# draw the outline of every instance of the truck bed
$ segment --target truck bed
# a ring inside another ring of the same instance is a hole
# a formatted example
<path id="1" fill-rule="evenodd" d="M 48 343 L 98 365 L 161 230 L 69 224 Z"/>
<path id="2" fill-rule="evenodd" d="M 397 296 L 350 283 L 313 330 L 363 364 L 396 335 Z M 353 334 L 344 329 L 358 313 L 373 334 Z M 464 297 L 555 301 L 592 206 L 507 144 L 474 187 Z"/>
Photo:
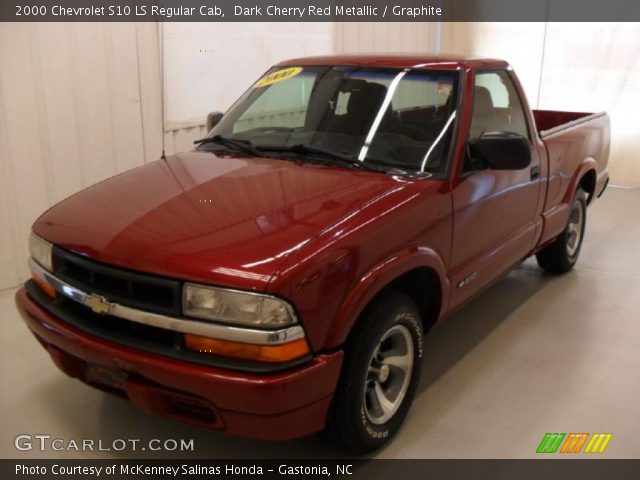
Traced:
<path id="1" fill-rule="evenodd" d="M 605 116 L 606 112 L 591 113 L 583 112 L 554 111 L 550 110 L 536 110 L 532 110 L 539 135 L 543 138 L 565 129 L 591 120 L 601 116 Z"/>
<path id="2" fill-rule="evenodd" d="M 543 212 L 545 226 L 541 241 L 543 243 L 557 236 L 565 228 L 573 193 L 575 189 L 573 183 L 585 175 L 585 189 L 592 192 L 588 202 L 602 193 L 608 182 L 608 161 L 610 141 L 610 121 L 606 112 L 592 113 L 534 110 L 533 112 L 540 137 L 543 141 L 547 152 L 547 165 L 542 169 L 548 172 L 547 192 Z"/>

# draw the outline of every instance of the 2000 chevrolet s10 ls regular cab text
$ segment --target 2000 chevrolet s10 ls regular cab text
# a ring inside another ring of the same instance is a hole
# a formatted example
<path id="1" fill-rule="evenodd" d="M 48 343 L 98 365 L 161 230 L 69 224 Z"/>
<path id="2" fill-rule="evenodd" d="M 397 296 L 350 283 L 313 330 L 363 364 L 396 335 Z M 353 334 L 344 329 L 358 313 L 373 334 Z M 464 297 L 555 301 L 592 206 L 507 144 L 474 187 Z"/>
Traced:
<path id="1" fill-rule="evenodd" d="M 59 203 L 36 220 L 30 242 L 32 279 L 16 294 L 17 305 L 32 332 L 64 372 L 95 387 L 127 398 L 144 410 L 214 429 L 265 439 L 294 438 L 324 429 L 352 452 L 364 452 L 380 446 L 398 430 L 408 412 L 420 377 L 424 333 L 532 254 L 547 272 L 566 273 L 576 263 L 584 236 L 587 205 L 602 193 L 608 181 L 609 120 L 606 114 L 530 110 L 516 75 L 505 61 L 413 56 L 333 56 L 290 60 L 273 67 L 225 113 L 208 116 L 209 132 L 194 151 L 164 158 L 99 183 Z"/>

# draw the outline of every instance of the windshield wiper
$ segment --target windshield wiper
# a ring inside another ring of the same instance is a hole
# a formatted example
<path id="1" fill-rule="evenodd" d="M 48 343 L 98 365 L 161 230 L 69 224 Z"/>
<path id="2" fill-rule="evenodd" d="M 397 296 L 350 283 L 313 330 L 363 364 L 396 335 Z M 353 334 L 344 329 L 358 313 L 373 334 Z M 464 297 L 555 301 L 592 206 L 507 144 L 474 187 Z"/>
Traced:
<path id="1" fill-rule="evenodd" d="M 364 162 L 353 159 L 351 156 L 338 152 L 314 146 L 303 144 L 294 144 L 296 145 L 266 146 L 261 146 L 259 147 L 261 151 L 270 152 L 289 152 L 304 155 L 311 155 L 320 156 L 327 160 L 348 166 L 376 172 L 386 172 L 386 169 L 380 168 Z"/>
<path id="2" fill-rule="evenodd" d="M 374 165 L 384 169 L 384 171 L 388 174 L 405 176 L 410 178 L 419 179 L 429 178 L 434 175 L 430 172 L 422 171 L 418 171 L 410 169 L 403 168 L 392 165 L 387 162 L 383 160 L 368 157 L 369 162 L 373 162 L 369 165 Z"/>
<path id="3" fill-rule="evenodd" d="M 412 172 L 389 165 L 378 165 L 367 162 L 355 160 L 350 156 L 346 154 L 310 145 L 303 144 L 287 145 L 254 145 L 251 141 L 216 135 L 212 137 L 206 137 L 193 142 L 201 146 L 210 143 L 216 143 L 228 148 L 264 158 L 268 152 L 283 153 L 292 153 L 302 155 L 311 155 L 323 157 L 324 162 L 330 161 L 354 168 L 382 173 L 408 175 L 414 177 L 424 177 L 432 175 L 425 172 Z"/>
<path id="4" fill-rule="evenodd" d="M 236 139 L 219 135 L 216 135 L 196 140 L 193 143 L 200 146 L 211 143 L 215 143 L 231 149 L 256 156 L 264 156 L 250 141 L 246 140 Z"/>

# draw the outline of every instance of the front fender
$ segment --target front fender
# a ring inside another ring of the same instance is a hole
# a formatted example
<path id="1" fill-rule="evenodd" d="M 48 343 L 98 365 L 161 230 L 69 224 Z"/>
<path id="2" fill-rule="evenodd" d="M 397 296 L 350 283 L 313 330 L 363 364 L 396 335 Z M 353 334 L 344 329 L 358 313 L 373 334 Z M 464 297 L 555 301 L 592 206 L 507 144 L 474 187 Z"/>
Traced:
<path id="1" fill-rule="evenodd" d="M 416 246 L 406 248 L 397 252 L 380 262 L 363 275 L 344 299 L 332 324 L 325 344 L 327 348 L 336 348 L 345 342 L 353 326 L 366 306 L 379 292 L 396 279 L 408 272 L 417 268 L 428 268 L 436 273 L 440 282 L 442 296 L 440 316 L 448 304 L 449 294 L 449 282 L 447 277 L 445 264 L 441 256 L 434 250 L 428 247 Z"/>

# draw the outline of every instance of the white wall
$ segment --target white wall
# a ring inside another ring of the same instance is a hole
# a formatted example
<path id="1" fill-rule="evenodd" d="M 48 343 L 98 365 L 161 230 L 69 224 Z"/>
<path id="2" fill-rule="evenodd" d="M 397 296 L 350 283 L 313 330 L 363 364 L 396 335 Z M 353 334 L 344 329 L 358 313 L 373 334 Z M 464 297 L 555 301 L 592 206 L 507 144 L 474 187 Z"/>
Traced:
<path id="1" fill-rule="evenodd" d="M 382 23 L 364 22 L 345 22 L 335 24 L 336 34 L 336 52 L 343 53 L 384 52 L 415 53 L 430 53 L 437 52 L 439 48 L 439 24 L 422 22 L 405 23 L 395 22 Z"/>
<path id="2" fill-rule="evenodd" d="M 158 157 L 161 136 L 160 123 L 157 33 L 155 24 L 109 23 L 5 23 L 0 27 L 0 289 L 15 285 L 26 278 L 27 239 L 31 223 L 48 207 L 75 192 L 94 183 Z"/>
<path id="3" fill-rule="evenodd" d="M 640 149 L 640 129 L 637 117 L 637 110 L 640 103 L 640 23 L 444 23 L 442 44 L 445 51 L 472 55 L 502 57 L 511 63 L 521 79 L 530 102 L 534 108 L 593 112 L 606 110 L 611 118 L 612 144 L 610 156 L 610 174 L 613 183 L 640 188 L 640 163 L 635 160 Z"/>
<path id="4" fill-rule="evenodd" d="M 443 25 L 442 40 L 442 49 L 448 53 L 456 53 L 474 56 L 498 58 L 505 59 L 511 63 L 518 75 L 526 91 L 531 105 L 535 108 L 537 103 L 543 57 L 542 46 L 545 38 L 546 24 L 541 22 L 535 23 L 517 22 L 473 23 L 454 22 Z"/>
<path id="5" fill-rule="evenodd" d="M 334 25 L 329 23 L 188 23 L 165 23 L 162 27 L 164 34 L 166 124 L 169 129 L 200 122 L 212 109 L 224 111 L 270 67 L 275 63 L 288 58 L 333 53 Z"/>
<path id="6" fill-rule="evenodd" d="M 640 187 L 640 163 L 637 159 L 640 148 L 640 122 L 638 118 L 640 103 L 640 23 L 548 23 L 546 40 L 545 59 L 541 76 L 540 108 L 566 110 L 600 111 L 605 109 L 611 117 L 612 146 L 610 156 L 610 170 L 612 182 L 627 186 Z"/>
<path id="7" fill-rule="evenodd" d="M 153 23 L 0 23 L 0 289 L 17 285 L 28 277 L 26 262 L 28 232 L 35 219 L 50 206 L 81 189 L 121 172 L 159 158 L 162 149 L 161 26 Z M 166 154 L 193 149 L 193 140 L 205 135 L 205 113 L 211 109 L 225 109 L 269 66 L 284 57 L 331 52 L 333 48 L 333 24 L 204 24 L 166 24 L 165 66 Z M 202 95 L 194 85 L 201 87 L 212 72 L 212 59 L 214 72 L 222 81 L 213 85 L 214 96 Z M 210 49 L 213 54 L 193 55 L 195 48 Z M 204 97 L 199 105 L 189 93 L 194 92 Z M 222 58 L 222 68 L 215 63 Z"/>

